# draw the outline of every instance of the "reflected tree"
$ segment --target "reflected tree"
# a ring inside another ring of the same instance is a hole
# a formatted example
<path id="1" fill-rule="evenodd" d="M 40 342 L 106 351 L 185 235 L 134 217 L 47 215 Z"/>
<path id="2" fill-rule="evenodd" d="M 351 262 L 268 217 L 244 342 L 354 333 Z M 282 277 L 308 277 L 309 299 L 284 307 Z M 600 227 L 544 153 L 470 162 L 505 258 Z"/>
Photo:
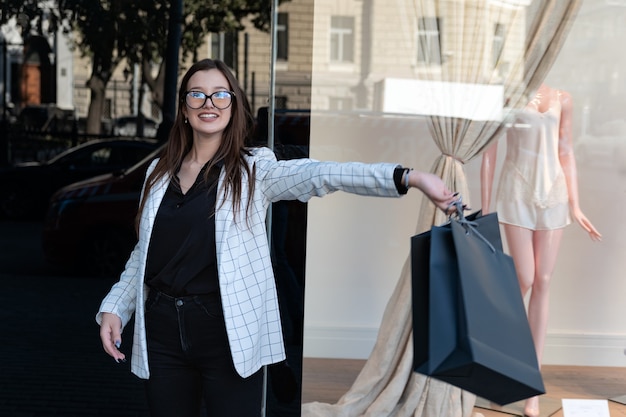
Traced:
<path id="1" fill-rule="evenodd" d="M 60 30 L 72 39 L 73 47 L 92 62 L 92 71 L 87 84 L 92 94 L 87 120 L 87 133 L 100 134 L 100 121 L 103 115 L 106 89 L 114 71 L 121 65 L 127 66 L 127 74 L 133 74 L 132 67 L 136 64 L 141 65 L 141 83 L 146 83 L 153 93 L 154 102 L 162 109 L 165 78 L 165 58 L 170 14 L 173 2 L 162 0 L 138 0 L 131 2 L 120 0 L 62 0 L 46 2 L 35 0 L 4 0 L 0 9 L 0 26 L 15 18 L 24 38 L 33 35 L 53 34 Z M 248 19 L 258 29 L 268 31 L 271 23 L 272 0 L 215 0 L 208 2 L 200 0 L 183 0 L 182 31 L 179 59 L 188 58 L 195 59 L 199 48 L 205 40 L 205 34 L 241 31 L 244 27 L 243 20 Z M 155 66 L 159 68 L 155 76 L 152 71 Z"/>

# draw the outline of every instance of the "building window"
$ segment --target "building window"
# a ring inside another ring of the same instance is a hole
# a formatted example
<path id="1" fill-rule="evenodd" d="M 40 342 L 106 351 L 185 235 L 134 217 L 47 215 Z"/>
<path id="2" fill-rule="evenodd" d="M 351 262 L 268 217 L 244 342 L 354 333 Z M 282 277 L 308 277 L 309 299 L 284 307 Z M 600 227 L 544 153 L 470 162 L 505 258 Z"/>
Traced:
<path id="1" fill-rule="evenodd" d="M 344 111 L 348 111 L 353 110 L 353 102 L 352 98 L 346 97 L 329 97 L 329 110 Z"/>
<path id="2" fill-rule="evenodd" d="M 332 16 L 331 19 L 331 48 L 330 46 L 331 54 L 330 58 L 331 62 L 349 63 L 354 62 L 354 17 L 348 16 Z"/>
<path id="3" fill-rule="evenodd" d="M 112 109 L 113 107 L 113 102 L 111 98 L 105 98 L 103 111 L 102 113 L 104 118 L 109 119 L 113 118 L 114 117 Z"/>
<path id="4" fill-rule="evenodd" d="M 277 29 L 277 59 L 283 61 L 287 61 L 288 59 L 288 13 L 278 13 L 276 31 Z"/>
<path id="5" fill-rule="evenodd" d="M 421 17 L 418 22 L 418 62 L 428 64 L 442 64 L 441 41 L 441 19 L 432 17 Z"/>
<path id="6" fill-rule="evenodd" d="M 505 29 L 504 24 L 496 23 L 494 28 L 493 49 L 492 54 L 493 52 L 493 65 L 494 69 L 497 66 L 502 54 L 504 48 L 505 36 Z"/>
<path id="7" fill-rule="evenodd" d="M 236 32 L 230 32 L 226 33 L 214 33 L 211 37 L 211 58 L 221 60 L 228 66 L 236 72 L 237 70 L 237 64 L 238 40 Z"/>
<path id="8" fill-rule="evenodd" d="M 279 109 L 282 110 L 287 109 L 287 105 L 288 99 L 286 96 L 276 96 L 275 99 L 275 109 Z"/>

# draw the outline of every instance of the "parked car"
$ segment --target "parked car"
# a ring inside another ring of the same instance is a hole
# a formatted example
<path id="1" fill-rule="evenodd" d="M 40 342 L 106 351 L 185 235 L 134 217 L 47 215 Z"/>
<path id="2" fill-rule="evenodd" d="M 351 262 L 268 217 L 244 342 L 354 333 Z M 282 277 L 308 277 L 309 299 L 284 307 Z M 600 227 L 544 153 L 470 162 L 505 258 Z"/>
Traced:
<path id="1" fill-rule="evenodd" d="M 115 119 L 113 123 L 113 135 L 118 136 L 130 136 L 132 137 L 137 136 L 139 117 L 137 116 L 124 116 Z M 143 117 L 143 133 L 142 137 L 151 138 L 155 138 L 157 134 L 159 123 L 151 118 Z"/>
<path id="2" fill-rule="evenodd" d="M 115 276 L 121 271 L 136 241 L 134 222 L 147 166 L 161 151 L 157 150 L 142 161 L 125 171 L 99 176 L 64 187 L 56 192 L 51 199 L 44 226 L 42 241 L 45 258 L 50 263 L 66 269 L 73 269 L 92 276 Z M 298 202 L 286 202 L 276 208 L 274 226 L 282 225 L 282 236 L 275 236 L 275 241 L 289 241 L 285 246 L 297 275 L 303 274 L 304 256 L 299 250 L 305 246 L 303 239 L 307 234 L 301 229 L 306 223 L 306 204 Z M 277 117 L 275 152 L 278 159 L 308 157 L 309 114 L 301 112 L 290 112 Z M 250 141 L 257 146 L 267 144 L 267 113 L 263 112 L 258 117 L 259 127 Z M 276 263 L 278 269 L 285 270 L 285 261 Z M 283 226 L 289 220 L 289 227 Z M 278 257 L 283 252 L 275 252 Z M 277 270 L 277 278 L 282 275 Z"/>
<path id="3" fill-rule="evenodd" d="M 136 236 L 134 223 L 146 170 L 150 163 L 162 151 L 160 146 L 129 169 L 102 175 L 68 185 L 60 189 L 52 196 L 47 212 L 42 235 L 42 245 L 45 258 L 51 264 L 70 270 L 74 270 L 92 276 L 114 276 L 121 271 L 136 241 Z"/>
<path id="4" fill-rule="evenodd" d="M 55 191 L 66 185 L 95 176 L 128 168 L 156 149 L 159 145 L 155 140 L 118 138 L 110 140 L 96 140 L 71 148 L 44 162 L 30 162 L 20 163 L 10 167 L 0 168 L 0 218 L 38 220 L 43 219 L 50 198 Z"/>

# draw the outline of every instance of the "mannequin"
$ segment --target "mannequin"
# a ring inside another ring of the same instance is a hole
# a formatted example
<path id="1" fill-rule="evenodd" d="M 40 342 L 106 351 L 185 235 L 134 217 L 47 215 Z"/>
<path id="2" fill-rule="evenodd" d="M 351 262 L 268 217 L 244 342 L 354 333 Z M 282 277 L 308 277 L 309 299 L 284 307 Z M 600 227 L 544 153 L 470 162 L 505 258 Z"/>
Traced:
<path id="1" fill-rule="evenodd" d="M 547 329 L 549 306 L 549 284 L 556 262 L 564 227 L 571 223 L 572 217 L 587 232 L 593 241 L 601 241 L 601 235 L 583 213 L 579 205 L 576 164 L 573 151 L 572 128 L 572 100 L 570 94 L 542 84 L 528 105 L 517 113 L 512 126 L 507 131 L 506 143 L 507 148 L 496 196 L 496 212 L 503 227 L 506 240 L 517 271 L 519 284 L 524 298 L 530 290 L 527 314 L 539 365 L 541 364 Z M 481 200 L 483 213 L 489 213 L 497 149 L 497 141 L 484 152 L 481 168 Z M 533 397 L 526 400 L 523 413 L 529 417 L 539 416 L 539 397 Z"/>

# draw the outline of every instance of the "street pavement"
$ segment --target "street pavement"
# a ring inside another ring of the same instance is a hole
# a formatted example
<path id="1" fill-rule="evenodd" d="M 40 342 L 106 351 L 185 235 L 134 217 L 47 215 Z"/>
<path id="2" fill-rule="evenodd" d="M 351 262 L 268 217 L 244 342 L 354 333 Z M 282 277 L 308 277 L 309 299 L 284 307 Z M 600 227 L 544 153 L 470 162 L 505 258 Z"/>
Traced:
<path id="1" fill-rule="evenodd" d="M 0 417 L 139 417 L 148 416 L 142 382 L 129 372 L 129 362 L 118 364 L 104 353 L 99 340 L 98 327 L 94 319 L 101 299 L 113 283 L 113 279 L 91 278 L 70 275 L 46 265 L 40 246 L 41 223 L 0 222 L 0 341 L 1 345 L 0 374 Z M 131 327 L 124 331 L 122 349 L 130 357 Z"/>
<path id="2" fill-rule="evenodd" d="M 148 417 L 142 381 L 130 373 L 130 361 L 118 364 L 103 351 L 99 337 L 99 328 L 94 318 L 101 301 L 116 279 L 85 277 L 57 269 L 46 263 L 41 248 L 42 223 L 0 221 L 0 417 Z M 272 393 L 268 395 L 266 417 L 298 417 L 300 413 L 300 391 L 290 403 L 279 403 Z M 132 323 L 128 324 L 122 336 L 122 349 L 129 359 L 132 343 Z M 300 373 L 299 360 L 295 360 L 296 371 Z M 296 358 L 302 353 L 299 349 L 294 353 Z"/>

